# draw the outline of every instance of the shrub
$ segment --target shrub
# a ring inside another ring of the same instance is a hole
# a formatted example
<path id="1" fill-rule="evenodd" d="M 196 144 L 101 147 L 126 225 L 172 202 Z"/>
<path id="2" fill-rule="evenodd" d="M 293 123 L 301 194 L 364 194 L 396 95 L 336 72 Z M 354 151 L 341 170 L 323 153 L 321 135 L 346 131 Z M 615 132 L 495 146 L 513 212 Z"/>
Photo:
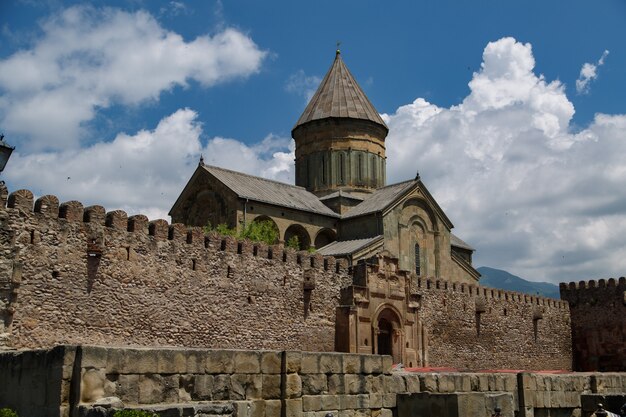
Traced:
<path id="1" fill-rule="evenodd" d="M 248 225 L 241 235 L 240 237 L 249 239 L 255 242 L 262 242 L 271 245 L 277 242 L 279 233 L 274 222 L 270 220 L 266 220 L 262 221 L 254 221 L 248 224 Z"/>
<path id="2" fill-rule="evenodd" d="M 18 417 L 18 415 L 16 412 L 9 408 L 1 408 L 0 411 L 0 417 Z"/>
<path id="3" fill-rule="evenodd" d="M 236 236 L 237 234 L 236 229 L 234 228 L 229 228 L 228 225 L 224 223 L 219 223 L 215 229 L 219 234 L 227 236 Z"/>
<path id="4" fill-rule="evenodd" d="M 286 245 L 286 247 L 297 250 L 300 250 L 300 243 L 299 239 L 297 235 L 294 235 L 288 239 L 285 245 Z"/>

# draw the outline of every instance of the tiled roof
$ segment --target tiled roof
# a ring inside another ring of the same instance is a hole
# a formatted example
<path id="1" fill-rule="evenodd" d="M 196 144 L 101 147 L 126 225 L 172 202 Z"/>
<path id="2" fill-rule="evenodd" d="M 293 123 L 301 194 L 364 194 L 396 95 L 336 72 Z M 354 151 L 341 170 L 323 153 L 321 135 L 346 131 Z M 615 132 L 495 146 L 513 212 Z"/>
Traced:
<path id="1" fill-rule="evenodd" d="M 333 117 L 342 118 L 351 118 L 368 120 L 381 125 L 387 127 L 378 113 L 343 62 L 338 50 L 335 60 L 311 100 L 297 122 L 294 128 L 311 121 Z"/>
<path id="2" fill-rule="evenodd" d="M 457 247 L 468 250 L 475 251 L 475 249 L 471 246 L 455 235 L 451 233 L 451 238 L 450 240 L 451 246 Z"/>
<path id="3" fill-rule="evenodd" d="M 387 206 L 396 201 L 396 198 L 416 184 L 417 180 L 409 180 L 377 189 L 372 195 L 368 197 L 361 203 L 350 210 L 341 217 L 345 218 L 349 218 L 384 210 Z"/>
<path id="4" fill-rule="evenodd" d="M 363 201 L 364 199 L 363 198 L 342 190 L 339 190 L 325 196 L 318 198 L 322 201 L 323 201 L 334 198 L 340 197 L 344 197 L 350 199 Z"/>
<path id="5" fill-rule="evenodd" d="M 334 217 L 340 216 L 325 205 L 313 194 L 302 187 L 287 184 L 213 166 L 203 165 L 203 168 L 209 172 L 241 198 L 246 198 L 252 200 L 315 213 L 322 214 Z"/>
<path id="6" fill-rule="evenodd" d="M 335 241 L 317 250 L 317 253 L 323 256 L 335 256 L 348 255 L 358 251 L 378 241 L 383 239 L 382 234 L 371 238 L 342 241 Z"/>

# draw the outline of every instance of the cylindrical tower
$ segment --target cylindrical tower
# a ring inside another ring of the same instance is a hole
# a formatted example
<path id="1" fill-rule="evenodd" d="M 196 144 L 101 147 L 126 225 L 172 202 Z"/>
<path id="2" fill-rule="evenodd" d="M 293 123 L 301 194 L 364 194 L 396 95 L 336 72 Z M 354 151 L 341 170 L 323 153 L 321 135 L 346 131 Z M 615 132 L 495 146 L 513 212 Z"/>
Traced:
<path id="1" fill-rule="evenodd" d="M 388 132 L 388 128 L 345 65 L 338 49 L 334 62 L 298 121 L 292 131 L 296 146 L 296 184 L 305 188 L 320 197 L 328 195 L 336 191 L 345 191 L 357 197 L 386 185 L 385 146 L 384 142 Z"/>

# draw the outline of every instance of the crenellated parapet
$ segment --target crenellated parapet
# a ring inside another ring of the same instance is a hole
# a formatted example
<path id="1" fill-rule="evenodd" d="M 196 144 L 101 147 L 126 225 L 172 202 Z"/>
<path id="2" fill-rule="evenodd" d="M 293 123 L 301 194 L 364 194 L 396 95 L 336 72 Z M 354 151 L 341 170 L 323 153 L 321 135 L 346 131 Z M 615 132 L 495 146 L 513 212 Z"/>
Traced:
<path id="1" fill-rule="evenodd" d="M 198 227 L 189 227 L 180 223 L 169 224 L 165 219 L 150 220 L 144 215 L 140 214 L 129 216 L 122 210 L 106 211 L 104 207 L 96 205 L 86 207 L 79 201 L 70 201 L 59 204 L 59 199 L 53 195 L 45 195 L 35 200 L 31 191 L 23 189 L 11 193 L 6 200 L 6 210 L 29 220 L 29 227 L 52 220 L 71 223 L 82 223 L 94 226 L 103 226 L 107 229 L 119 232 L 126 232 L 140 236 L 146 235 L 155 241 L 169 241 L 203 247 L 208 250 L 213 250 L 248 256 L 258 256 L 277 262 L 291 262 L 301 265 L 304 270 L 311 268 L 343 274 L 347 273 L 347 260 L 338 260 L 333 257 L 326 257 L 306 251 L 296 251 L 278 244 L 270 245 L 237 239 L 231 236 L 224 236 L 212 231 L 206 232 Z"/>
<path id="2" fill-rule="evenodd" d="M 0 191 L 0 221 L 1 251 L 9 255 L 0 258 L 0 310 L 3 326 L 0 330 L 0 345 L 37 348 L 62 343 L 94 343 L 126 345 L 255 348 L 281 348 L 328 351 L 334 348 L 334 311 L 341 288 L 349 281 L 346 261 L 312 253 L 225 236 L 161 219 L 151 220 L 142 214 L 130 215 L 121 210 L 108 210 L 98 205 L 86 206 L 77 201 L 60 202 L 56 196 L 46 195 L 35 200 L 31 191 L 22 189 L 9 194 L 4 187 Z"/>

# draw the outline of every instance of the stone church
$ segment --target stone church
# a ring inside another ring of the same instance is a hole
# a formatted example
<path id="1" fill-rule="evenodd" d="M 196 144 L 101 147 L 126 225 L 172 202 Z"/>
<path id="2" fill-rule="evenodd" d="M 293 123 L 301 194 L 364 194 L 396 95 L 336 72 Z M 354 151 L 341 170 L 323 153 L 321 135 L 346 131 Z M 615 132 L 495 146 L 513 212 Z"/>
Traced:
<path id="1" fill-rule="evenodd" d="M 337 311 L 337 333 L 346 335 L 335 343 L 338 350 L 366 353 L 393 353 L 398 360 L 407 359 L 405 349 L 400 354 L 398 338 L 406 338 L 406 346 L 419 344 L 417 339 L 415 303 L 410 294 L 411 282 L 418 278 L 442 279 L 463 284 L 477 284 L 480 275 L 472 266 L 473 248 L 450 232 L 454 226 L 419 177 L 386 186 L 385 140 L 389 129 L 348 69 L 338 50 L 331 67 L 294 127 L 296 186 L 200 163 L 170 211 L 172 222 L 195 226 L 224 223 L 241 231 L 250 221 L 271 220 L 278 230 L 281 244 L 297 235 L 301 250 L 313 248 L 321 255 L 347 259 L 349 265 L 384 264 L 375 274 L 355 274 L 352 296 L 343 295 Z M 358 336 L 361 323 L 372 326 L 372 335 Z"/>

